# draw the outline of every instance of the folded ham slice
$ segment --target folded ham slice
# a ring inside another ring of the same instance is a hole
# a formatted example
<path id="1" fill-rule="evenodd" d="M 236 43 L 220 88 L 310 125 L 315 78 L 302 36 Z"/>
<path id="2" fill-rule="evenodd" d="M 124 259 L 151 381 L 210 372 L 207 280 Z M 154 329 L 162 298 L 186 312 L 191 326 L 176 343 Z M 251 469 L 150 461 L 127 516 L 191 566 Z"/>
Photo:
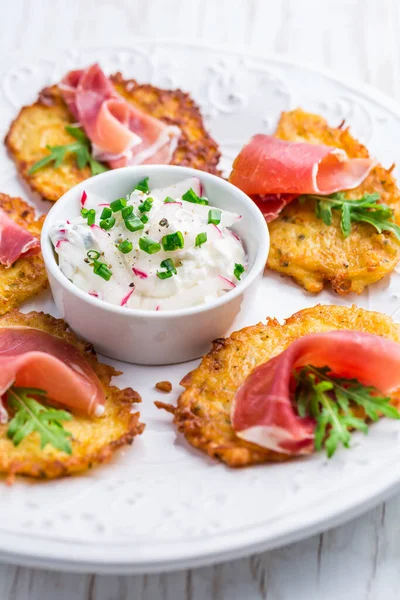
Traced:
<path id="1" fill-rule="evenodd" d="M 110 80 L 101 69 L 97 63 L 85 69 L 72 71 L 62 80 L 59 86 L 64 99 L 74 117 L 81 125 L 91 141 L 94 158 L 108 163 L 111 168 L 140 164 L 166 164 L 170 162 L 180 137 L 180 128 L 169 125 L 158 119 L 154 118 L 135 107 L 118 94 Z"/>
<path id="2" fill-rule="evenodd" d="M 336 192 L 355 188 L 361 184 L 376 163 L 372 158 L 349 158 L 344 150 L 324 145 L 285 141 L 269 135 L 257 134 L 244 147 L 234 161 L 229 180 L 247 194 L 252 195 L 268 195 L 273 204 L 271 212 L 276 214 L 276 206 L 281 201 L 272 195 L 280 194 L 294 194 L 290 199 L 302 194 L 311 194 L 326 195 Z"/>
<path id="3" fill-rule="evenodd" d="M 388 394 L 400 387 L 400 344 L 378 336 L 367 333 L 343 330 L 308 335 L 295 341 L 283 352 L 253 370 L 236 393 L 232 408 L 231 417 L 233 429 L 240 438 L 271 450 L 292 455 L 310 454 L 314 449 L 314 436 L 315 422 L 310 418 L 300 418 L 291 399 L 291 386 L 293 370 L 308 364 L 318 367 L 329 366 L 333 373 L 338 376 L 357 379 L 363 384 L 373 386 L 383 394 Z"/>
<path id="4" fill-rule="evenodd" d="M 8 268 L 20 257 L 25 257 L 34 255 L 40 252 L 40 241 L 28 231 L 19 225 L 4 212 L 0 209 L 0 264 Z"/>
<path id="5" fill-rule="evenodd" d="M 98 415 L 102 413 L 105 400 L 105 395 L 100 380 L 84 356 L 72 345 L 41 330 L 27 327 L 0 327 L 0 399 L 11 386 L 30 387 L 45 390 L 50 400 L 69 408 L 76 409 L 89 415 Z M 2 416 L 3 422 L 5 417 L 3 409 Z"/>

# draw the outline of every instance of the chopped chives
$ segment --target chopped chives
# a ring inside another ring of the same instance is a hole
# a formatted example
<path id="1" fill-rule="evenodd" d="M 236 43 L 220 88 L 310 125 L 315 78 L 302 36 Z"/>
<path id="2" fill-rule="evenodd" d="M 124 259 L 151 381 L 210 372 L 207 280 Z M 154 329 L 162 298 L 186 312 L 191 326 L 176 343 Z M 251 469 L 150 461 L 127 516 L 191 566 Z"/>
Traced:
<path id="1" fill-rule="evenodd" d="M 161 267 L 166 269 L 166 270 L 172 272 L 170 273 L 176 274 L 177 272 L 172 259 L 168 258 L 168 259 L 163 260 L 160 264 Z"/>
<path id="2" fill-rule="evenodd" d="M 191 187 L 186 193 L 182 195 L 182 199 L 189 202 L 203 205 L 207 205 L 209 204 L 208 199 L 197 196 L 197 195 Z"/>
<path id="3" fill-rule="evenodd" d="M 157 275 L 160 279 L 164 280 L 165 279 L 171 278 L 173 275 L 174 274 L 170 271 L 157 271 Z"/>
<path id="4" fill-rule="evenodd" d="M 164 236 L 161 241 L 164 251 L 174 251 L 180 249 L 184 247 L 184 238 L 182 233 L 180 231 Z"/>
<path id="5" fill-rule="evenodd" d="M 113 212 L 117 212 L 123 209 L 127 204 L 127 200 L 124 198 L 120 198 L 110 203 L 110 207 L 112 211 Z"/>
<path id="6" fill-rule="evenodd" d="M 122 214 L 122 218 L 125 219 L 131 215 L 133 211 L 133 206 L 130 205 L 123 208 L 121 214 Z"/>
<path id="7" fill-rule="evenodd" d="M 211 224 L 217 225 L 220 223 L 221 219 L 221 210 L 213 208 L 209 210 L 208 215 L 208 223 Z"/>
<path id="8" fill-rule="evenodd" d="M 112 216 L 112 212 L 111 208 L 107 207 L 104 207 L 100 216 L 101 219 L 103 220 L 108 218 Z"/>
<path id="9" fill-rule="evenodd" d="M 81 214 L 85 219 L 87 216 L 89 211 L 87 210 L 89 209 L 82 208 L 80 212 L 81 212 Z"/>
<path id="10" fill-rule="evenodd" d="M 130 215 L 124 222 L 126 227 L 129 231 L 134 232 L 144 229 L 144 225 L 142 221 L 137 217 L 134 215 Z"/>
<path id="11" fill-rule="evenodd" d="M 126 254 L 132 251 L 133 249 L 133 243 L 128 240 L 124 240 L 117 246 L 119 250 L 120 251 L 125 254 Z"/>
<path id="12" fill-rule="evenodd" d="M 134 190 L 138 190 L 144 192 L 144 193 L 148 193 L 149 192 L 149 188 L 148 183 L 149 177 L 146 177 L 141 181 L 137 183 L 134 189 Z"/>
<path id="13" fill-rule="evenodd" d="M 198 247 L 199 247 L 207 241 L 207 233 L 205 232 L 200 232 L 196 237 L 195 242 L 195 246 Z"/>
<path id="14" fill-rule="evenodd" d="M 87 253 L 87 257 L 92 260 L 96 260 L 97 259 L 100 257 L 100 253 L 98 251 L 94 250 L 89 250 Z"/>
<path id="15" fill-rule="evenodd" d="M 146 223 L 147 223 L 149 219 L 147 215 L 144 214 L 140 216 L 140 218 L 141 222 L 145 224 Z"/>
<path id="16" fill-rule="evenodd" d="M 139 205 L 138 210 L 141 212 L 148 212 L 151 210 L 153 202 L 153 198 L 147 198 L 143 203 Z"/>
<path id="17" fill-rule="evenodd" d="M 100 227 L 104 230 L 108 230 L 112 228 L 115 224 L 116 221 L 114 217 L 110 217 L 106 219 L 100 221 Z"/>
<path id="18" fill-rule="evenodd" d="M 175 203 L 176 201 L 175 199 L 169 196 L 168 196 L 164 199 L 164 203 Z"/>
<path id="19" fill-rule="evenodd" d="M 93 265 L 94 269 L 94 273 L 102 278 L 107 281 L 111 278 L 112 274 L 111 270 L 109 269 L 108 268 L 106 264 L 100 261 L 96 260 L 95 259 Z"/>
<path id="20" fill-rule="evenodd" d="M 90 209 L 87 214 L 87 221 L 88 225 L 93 225 L 95 222 L 96 215 L 96 211 L 94 209 Z"/>
<path id="21" fill-rule="evenodd" d="M 244 273 L 245 269 L 243 265 L 235 262 L 234 275 L 239 281 L 241 279 L 241 275 Z"/>
<path id="22" fill-rule="evenodd" d="M 160 251 L 161 247 L 159 243 L 154 241 L 149 238 L 145 236 L 139 238 L 139 248 L 143 251 L 149 254 L 154 254 Z"/>

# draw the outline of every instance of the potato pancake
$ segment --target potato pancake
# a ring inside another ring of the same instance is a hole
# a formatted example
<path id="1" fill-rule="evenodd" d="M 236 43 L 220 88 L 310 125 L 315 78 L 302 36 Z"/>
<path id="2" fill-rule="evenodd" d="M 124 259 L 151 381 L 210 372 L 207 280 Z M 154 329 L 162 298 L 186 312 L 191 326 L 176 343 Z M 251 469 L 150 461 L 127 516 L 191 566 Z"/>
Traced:
<path id="1" fill-rule="evenodd" d="M 259 463 L 289 460 L 290 456 L 262 448 L 242 440 L 237 436 L 231 426 L 230 415 L 232 403 L 235 393 L 252 370 L 282 352 L 295 340 L 308 334 L 342 329 L 361 331 L 381 336 L 400 343 L 400 328 L 389 316 L 355 307 L 331 306 L 318 305 L 295 313 L 282 325 L 275 319 L 268 319 L 266 324 L 260 323 L 233 333 L 229 338 L 216 340 L 210 353 L 204 357 L 199 367 L 184 377 L 181 383 L 185 390 L 178 399 L 178 404 L 176 410 L 158 401 L 157 405 L 174 413 L 174 422 L 190 444 L 206 453 L 210 456 L 221 460 L 231 467 L 242 467 Z M 393 399 L 400 403 L 400 389 L 398 394 L 393 395 Z"/>
<path id="2" fill-rule="evenodd" d="M 41 253 L 37 254 L 38 255 L 19 258 L 13 265 L 7 268 L 0 264 L 0 315 L 4 314 L 11 309 L 19 306 L 26 300 L 34 296 L 48 285 L 47 277 L 43 259 Z M 2 210 L 19 225 L 23 227 L 36 237 L 39 238 L 44 220 L 44 216 L 36 219 L 34 208 L 17 197 L 12 197 L 0 193 L 0 209 Z"/>
<path id="3" fill-rule="evenodd" d="M 43 89 L 34 105 L 23 107 L 11 126 L 5 139 L 6 146 L 15 162 L 20 175 L 25 179 L 32 189 L 40 194 L 44 199 L 55 201 L 73 186 L 91 176 L 89 167 L 78 169 L 74 157 L 70 156 L 57 169 L 49 165 L 30 175 L 29 171 L 33 164 L 48 154 L 47 145 L 53 146 L 69 144 L 76 140 L 65 131 L 65 126 L 73 122 L 74 118 L 68 109 L 57 86 Z M 205 130 L 200 110 L 189 95 L 179 90 L 163 90 L 147 84 L 141 86 L 134 80 L 124 80 L 121 74 L 117 73 L 110 77 L 116 89 L 126 100 L 145 112 L 169 124 L 177 125 L 181 130 L 181 136 L 171 164 L 191 167 L 215 174 L 219 174 L 218 165 L 220 154 L 217 144 Z"/>
<path id="4" fill-rule="evenodd" d="M 18 474 L 39 478 L 55 478 L 81 472 L 110 459 L 115 451 L 122 446 L 132 443 L 135 436 L 142 433 L 144 426 L 139 420 L 140 414 L 132 412 L 133 405 L 141 400 L 139 394 L 130 388 L 120 389 L 110 385 L 111 378 L 119 373 L 113 367 L 98 362 L 96 355 L 91 345 L 77 338 L 75 334 L 69 331 L 67 325 L 64 321 L 43 313 L 33 312 L 24 315 L 15 310 L 0 318 L 0 327 L 21 326 L 36 328 L 62 339 L 75 346 L 84 355 L 99 378 L 106 394 L 105 413 L 100 417 L 91 418 L 83 415 L 73 414 L 73 420 L 63 423 L 65 429 L 72 433 L 72 454 L 69 455 L 48 445 L 41 450 L 39 435 L 35 432 L 24 438 L 16 448 L 7 436 L 8 425 L 0 425 L 0 473 L 7 474 L 9 483 Z"/>
<path id="5" fill-rule="evenodd" d="M 337 211 L 333 211 L 333 221 L 330 227 L 315 215 L 315 201 L 309 200 L 302 204 L 295 200 L 286 206 L 277 219 L 269 223 L 271 246 L 267 265 L 270 269 L 291 277 L 308 292 L 319 293 L 323 288 L 325 283 L 329 282 L 334 290 L 342 295 L 352 292 L 361 293 L 365 287 L 381 279 L 395 268 L 400 259 L 400 242 L 392 233 L 386 232 L 379 234 L 373 226 L 362 222 L 352 223 L 352 231 L 348 238 L 344 238 L 340 225 L 340 216 Z M 345 150 L 350 158 L 369 157 L 367 149 L 352 137 L 348 128 L 331 128 L 324 118 L 298 110 L 282 113 L 275 136 L 283 140 L 329 145 Z M 353 199 L 359 198 L 365 193 L 379 193 L 382 201 L 393 209 L 396 222 L 400 225 L 400 193 L 391 169 L 387 170 L 378 164 L 359 187 L 347 192 L 346 197 Z"/>

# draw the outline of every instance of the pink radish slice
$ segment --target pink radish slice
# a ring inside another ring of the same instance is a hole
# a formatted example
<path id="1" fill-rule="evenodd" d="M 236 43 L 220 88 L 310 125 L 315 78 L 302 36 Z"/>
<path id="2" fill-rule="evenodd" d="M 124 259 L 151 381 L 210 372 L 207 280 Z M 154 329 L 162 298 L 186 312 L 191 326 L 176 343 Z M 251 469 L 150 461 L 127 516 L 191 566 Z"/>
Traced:
<path id="1" fill-rule="evenodd" d="M 81 196 L 81 205 L 84 206 L 87 198 L 87 194 L 84 190 Z"/>
<path id="2" fill-rule="evenodd" d="M 132 295 L 134 293 L 134 289 L 131 289 L 123 298 L 121 302 L 121 306 L 122 306 L 126 305 L 129 299 Z"/>
<path id="3" fill-rule="evenodd" d="M 224 284 L 228 285 L 230 289 L 232 289 L 236 287 L 236 286 L 232 281 L 225 277 L 221 275 L 218 275 L 218 277 Z M 226 288 L 221 288 L 224 289 Z"/>
<path id="4" fill-rule="evenodd" d="M 132 270 L 134 274 L 135 275 L 142 279 L 146 279 L 148 276 L 145 272 L 138 269 L 134 267 L 132 267 Z"/>

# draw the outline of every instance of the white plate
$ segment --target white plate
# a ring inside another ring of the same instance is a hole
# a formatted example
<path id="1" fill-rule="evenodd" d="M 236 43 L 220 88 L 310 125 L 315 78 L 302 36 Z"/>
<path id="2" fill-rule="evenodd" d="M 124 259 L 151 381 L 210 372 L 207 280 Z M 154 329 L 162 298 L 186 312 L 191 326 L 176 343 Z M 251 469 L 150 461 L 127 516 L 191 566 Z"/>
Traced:
<path id="1" fill-rule="evenodd" d="M 373 426 L 368 437 L 355 434 L 352 451 L 340 450 L 330 462 L 321 454 L 282 465 L 268 465 L 232 471 L 190 448 L 172 427 L 170 415 L 156 410 L 152 401 L 167 398 L 153 389 L 155 382 L 167 379 L 174 383 L 174 394 L 166 397 L 173 402 L 179 393 L 178 380 L 198 363 L 156 368 L 131 366 L 114 362 L 125 374 L 117 380 L 120 386 L 131 385 L 143 396 L 142 417 L 147 426 L 144 434 L 110 464 L 74 478 L 50 482 L 28 482 L 20 480 L 12 487 L 0 487 L 0 560 L 51 568 L 110 573 L 137 573 L 184 568 L 229 559 L 281 545 L 338 524 L 370 508 L 393 492 L 400 482 L 400 424 L 385 420 Z M 20 106 L 34 100 L 39 89 L 59 79 L 67 70 L 98 60 L 109 73 L 120 69 L 125 76 L 167 87 L 179 86 L 191 92 L 202 108 L 210 131 L 222 146 L 225 169 L 242 144 L 255 132 L 272 132 L 280 111 L 298 106 L 323 114 L 335 125 L 345 118 L 355 133 L 387 167 L 397 159 L 400 134 L 400 111 L 396 104 L 365 86 L 351 87 L 328 73 L 319 72 L 274 57 L 264 58 L 231 50 L 147 40 L 134 47 L 115 50 L 101 48 L 61 53 L 58 57 L 13 67 L 1 78 L 1 129 L 4 134 Z M 238 318 L 235 328 L 264 319 L 268 315 L 282 318 L 316 302 L 358 305 L 395 315 L 400 306 L 400 275 L 393 274 L 361 296 L 341 298 L 327 291 L 315 298 L 287 280 L 271 275 L 265 277 L 252 309 Z M 14 168 L 2 148 L 0 163 L 0 191 L 28 196 L 18 180 Z M 54 313 L 51 298 L 42 295 L 32 306 Z"/>

